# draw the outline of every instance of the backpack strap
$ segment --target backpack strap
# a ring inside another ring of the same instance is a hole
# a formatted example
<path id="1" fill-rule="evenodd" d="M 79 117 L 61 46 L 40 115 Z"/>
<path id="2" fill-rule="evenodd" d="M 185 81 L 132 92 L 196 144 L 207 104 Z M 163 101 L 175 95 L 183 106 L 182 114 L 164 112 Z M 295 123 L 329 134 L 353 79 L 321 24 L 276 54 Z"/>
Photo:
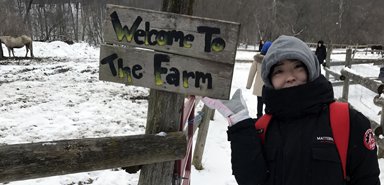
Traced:
<path id="1" fill-rule="evenodd" d="M 349 142 L 350 126 L 349 107 L 348 103 L 338 102 L 334 102 L 329 105 L 330 113 L 330 121 L 332 132 L 333 138 L 334 136 L 334 141 L 338 151 L 342 166 L 343 174 L 344 179 L 347 179 L 346 167 L 347 157 L 347 153 Z M 263 144 L 265 140 L 265 135 L 270 121 L 273 115 L 265 114 L 255 122 L 255 127 L 258 134 L 261 139 Z"/>
<path id="2" fill-rule="evenodd" d="M 262 141 L 262 144 L 264 144 L 265 136 L 265 134 L 267 130 L 267 128 L 272 117 L 272 115 L 268 114 L 264 114 L 263 116 L 258 119 L 255 123 L 255 127 L 257 132 L 258 132 L 258 134 Z"/>
<path id="3" fill-rule="evenodd" d="M 347 156 L 347 152 L 349 143 L 350 125 L 349 108 L 348 103 L 338 102 L 334 102 L 329 105 L 330 112 L 330 121 L 335 144 L 337 148 L 342 165 L 344 179 L 348 178 L 347 177 L 346 168 Z"/>

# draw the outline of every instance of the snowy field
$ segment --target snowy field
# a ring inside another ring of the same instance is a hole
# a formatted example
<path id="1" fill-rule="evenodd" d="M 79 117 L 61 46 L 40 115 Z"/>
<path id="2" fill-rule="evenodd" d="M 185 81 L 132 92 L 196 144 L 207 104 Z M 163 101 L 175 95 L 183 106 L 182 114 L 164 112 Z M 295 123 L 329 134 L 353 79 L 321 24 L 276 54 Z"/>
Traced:
<path id="1" fill-rule="evenodd" d="M 79 43 L 68 45 L 62 42 L 34 42 L 34 49 L 35 59 L 16 60 L 12 59 L 0 61 L 0 145 L 70 139 L 90 138 L 144 134 L 148 102 L 145 98 L 150 93 L 147 88 L 128 86 L 121 84 L 99 81 L 98 74 L 99 48 L 90 46 L 84 43 Z M 227 125 L 226 120 L 217 113 L 213 122 L 211 120 L 203 161 L 204 170 L 198 171 L 192 168 L 191 185 L 233 185 L 237 184 L 231 173 L 230 150 L 226 135 Z M 104 185 L 134 185 L 138 183 L 139 174 L 128 174 L 122 169 L 111 169 L 20 181 L 10 182 L 9 185 L 70 185 L 81 184 Z M 372 119 L 379 122 L 381 116 L 377 114 L 381 109 L 373 104 L 373 98 L 376 94 L 358 85 L 352 85 L 349 91 L 351 104 Z M 242 89 L 249 108 L 250 116 L 255 116 L 257 98 L 252 93 L 252 89 L 245 89 L 248 73 L 251 63 L 235 63 L 234 75 L 231 90 L 232 94 L 237 88 Z M 368 64 L 351 67 L 357 72 L 373 78 L 379 74 L 379 67 Z M 237 52 L 236 59 L 252 59 L 255 52 Z M 377 58 L 380 56 L 374 54 L 356 53 L 355 58 Z M 25 49 L 15 49 L 15 54 L 20 57 L 25 55 Z M 341 97 L 341 87 L 334 87 L 336 97 Z M 344 60 L 345 55 L 334 55 L 333 60 Z M 380 158 L 380 165 L 382 172 L 384 169 L 384 160 Z M 8 56 L 7 49 L 3 47 L 4 55 Z M 384 179 L 383 174 L 379 178 Z M 203 106 L 199 104 L 198 109 Z"/>

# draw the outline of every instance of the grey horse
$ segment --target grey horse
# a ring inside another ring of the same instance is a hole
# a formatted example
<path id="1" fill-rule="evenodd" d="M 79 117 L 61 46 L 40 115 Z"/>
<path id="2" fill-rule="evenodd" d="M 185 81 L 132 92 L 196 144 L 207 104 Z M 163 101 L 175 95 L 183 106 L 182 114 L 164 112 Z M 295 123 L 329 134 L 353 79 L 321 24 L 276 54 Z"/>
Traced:
<path id="1" fill-rule="evenodd" d="M 13 48 L 21 48 L 25 46 L 26 48 L 26 53 L 25 57 L 27 57 L 28 52 L 30 49 L 30 54 L 32 58 L 34 57 L 33 52 L 32 44 L 32 40 L 29 36 L 23 35 L 22 35 L 18 37 L 6 36 L 0 36 L 0 42 L 4 44 L 7 48 L 8 49 L 9 57 L 11 57 L 11 50 L 14 58 L 15 57 Z"/>

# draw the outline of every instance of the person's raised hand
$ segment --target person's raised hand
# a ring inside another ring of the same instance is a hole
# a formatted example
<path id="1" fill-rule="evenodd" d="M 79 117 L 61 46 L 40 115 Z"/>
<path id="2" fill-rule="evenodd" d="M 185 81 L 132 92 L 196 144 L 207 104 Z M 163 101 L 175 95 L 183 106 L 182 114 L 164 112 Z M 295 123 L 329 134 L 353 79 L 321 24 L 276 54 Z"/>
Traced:
<path id="1" fill-rule="evenodd" d="M 212 109 L 215 109 L 221 114 L 228 120 L 229 126 L 231 126 L 243 120 L 250 118 L 247 106 L 242 95 L 242 93 L 241 89 L 237 89 L 230 100 L 222 100 L 214 99 L 206 97 L 202 98 L 203 103 Z"/>

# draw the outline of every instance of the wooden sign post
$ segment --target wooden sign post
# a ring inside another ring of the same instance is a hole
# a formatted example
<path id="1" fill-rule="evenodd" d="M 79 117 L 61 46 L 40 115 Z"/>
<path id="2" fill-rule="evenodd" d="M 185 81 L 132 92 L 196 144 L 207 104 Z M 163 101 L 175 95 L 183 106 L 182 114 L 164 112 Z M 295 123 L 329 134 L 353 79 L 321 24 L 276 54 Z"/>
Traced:
<path id="1" fill-rule="evenodd" d="M 146 134 L 155 133 L 162 131 L 167 132 L 179 130 L 185 95 L 193 95 L 208 96 L 214 98 L 229 99 L 240 24 L 231 22 L 196 17 L 172 13 L 161 12 L 114 5 L 107 5 L 107 16 L 103 27 L 105 44 L 101 44 L 100 55 L 99 79 L 101 80 L 151 88 L 148 109 Z M 171 184 L 172 180 L 174 161 L 159 163 L 142 166 L 138 185 L 163 184 Z"/>

